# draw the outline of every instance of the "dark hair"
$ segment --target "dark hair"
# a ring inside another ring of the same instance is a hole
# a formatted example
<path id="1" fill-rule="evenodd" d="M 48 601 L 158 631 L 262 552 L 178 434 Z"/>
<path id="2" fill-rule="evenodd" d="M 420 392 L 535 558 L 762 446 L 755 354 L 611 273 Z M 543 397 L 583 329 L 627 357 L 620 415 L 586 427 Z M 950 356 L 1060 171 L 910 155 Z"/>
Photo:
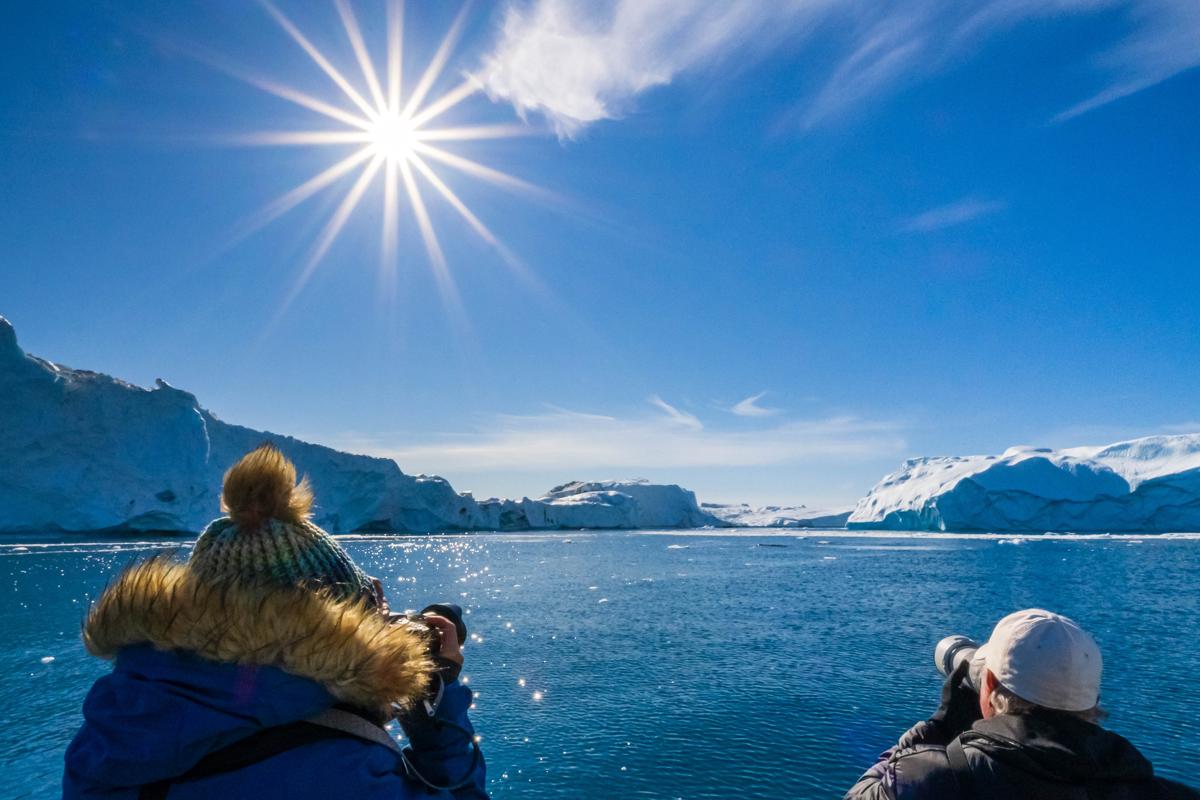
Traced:
<path id="1" fill-rule="evenodd" d="M 992 707 L 998 715 L 1019 715 L 1028 714 L 1043 708 L 1043 707 L 1024 699 L 997 682 L 988 699 Z M 1082 711 L 1062 711 L 1058 712 L 1069 714 L 1090 723 L 1100 725 L 1108 715 L 1108 711 L 1097 703 L 1093 708 Z"/>

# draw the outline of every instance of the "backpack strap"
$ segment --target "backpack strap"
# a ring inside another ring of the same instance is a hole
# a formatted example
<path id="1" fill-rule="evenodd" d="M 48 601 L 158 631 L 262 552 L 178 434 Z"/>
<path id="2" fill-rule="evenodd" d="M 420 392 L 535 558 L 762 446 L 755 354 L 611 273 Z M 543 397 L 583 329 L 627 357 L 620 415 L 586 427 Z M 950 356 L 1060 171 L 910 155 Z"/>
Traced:
<path id="1" fill-rule="evenodd" d="M 394 751 L 399 751 L 399 746 L 383 728 L 352 712 L 332 708 L 310 719 L 262 729 L 225 747 L 209 753 L 183 774 L 144 785 L 140 788 L 139 800 L 165 800 L 172 784 L 196 780 L 219 774 L 236 771 L 268 759 L 274 756 L 315 742 L 343 738 L 362 739 L 387 746 Z"/>
<path id="2" fill-rule="evenodd" d="M 384 746 L 399 754 L 401 747 L 385 728 L 355 712 L 335 706 L 305 720 L 307 724 L 319 726 L 331 732 L 339 732 L 344 735 L 365 740 Z"/>
<path id="3" fill-rule="evenodd" d="M 971 768 L 966 756 L 960 737 L 956 737 L 946 746 L 946 753 L 952 773 L 958 788 L 958 796 L 964 800 L 970 800 L 975 797 L 973 789 L 973 781 Z"/>

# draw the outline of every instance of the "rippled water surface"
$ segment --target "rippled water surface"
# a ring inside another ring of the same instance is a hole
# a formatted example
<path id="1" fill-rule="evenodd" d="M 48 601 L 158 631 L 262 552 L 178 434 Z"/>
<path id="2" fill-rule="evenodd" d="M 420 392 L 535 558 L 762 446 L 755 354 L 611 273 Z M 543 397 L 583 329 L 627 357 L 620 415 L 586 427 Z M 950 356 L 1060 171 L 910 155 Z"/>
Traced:
<path id="1" fill-rule="evenodd" d="M 1165 775 L 1190 779 L 1199 773 L 1200 651 L 1193 645 L 1200 581 L 1200 541 L 1192 539 L 1026 540 L 796 536 L 782 532 L 606 533 L 347 539 L 344 543 L 369 572 L 383 577 L 394 607 L 451 598 L 470 610 L 466 674 L 479 695 L 474 720 L 484 739 L 492 791 L 497 798 L 615 798 L 838 797 L 909 724 L 934 710 L 939 686 L 930 655 L 935 641 L 952 631 L 985 636 L 996 619 L 1017 607 L 1045 606 L 1074 616 L 1095 633 L 1106 655 L 1104 702 L 1113 711 L 1108 724 L 1137 743 Z M 90 683 L 108 667 L 84 654 L 77 632 L 87 605 L 116 568 L 163 545 L 111 543 L 0 545 L 0 793 L 5 797 L 56 797 L 63 751 L 80 719 L 80 704 Z"/>

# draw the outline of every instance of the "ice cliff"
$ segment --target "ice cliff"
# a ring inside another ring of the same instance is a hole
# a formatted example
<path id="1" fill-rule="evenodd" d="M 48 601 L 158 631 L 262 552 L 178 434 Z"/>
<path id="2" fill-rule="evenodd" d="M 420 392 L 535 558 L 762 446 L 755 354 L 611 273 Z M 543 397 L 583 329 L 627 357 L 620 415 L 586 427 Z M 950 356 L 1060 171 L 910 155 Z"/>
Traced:
<path id="1" fill-rule="evenodd" d="M 901 470 L 885 477 L 853 510 L 847 527 L 900 530 L 979 531 L 1163 532 L 1200 530 L 1200 433 L 1148 437 L 1100 447 L 1080 447 L 1057 450 L 1016 447 L 999 456 L 915 458 L 905 462 Z"/>
<path id="2" fill-rule="evenodd" d="M 575 483 L 559 486 L 540 499 L 476 501 L 470 494 L 459 494 L 442 477 L 405 474 L 392 460 L 346 453 L 284 436 L 225 423 L 200 406 L 195 396 L 159 381 L 154 389 L 145 389 L 102 374 L 64 367 L 23 352 L 8 321 L 0 316 L 0 532 L 57 530 L 62 531 L 140 530 L 196 532 L 218 514 L 222 474 L 237 458 L 265 440 L 275 443 L 308 475 L 316 493 L 315 521 L 332 532 L 590 528 L 691 527 L 723 523 L 700 509 L 693 494 L 683 488 L 636 482 Z"/>

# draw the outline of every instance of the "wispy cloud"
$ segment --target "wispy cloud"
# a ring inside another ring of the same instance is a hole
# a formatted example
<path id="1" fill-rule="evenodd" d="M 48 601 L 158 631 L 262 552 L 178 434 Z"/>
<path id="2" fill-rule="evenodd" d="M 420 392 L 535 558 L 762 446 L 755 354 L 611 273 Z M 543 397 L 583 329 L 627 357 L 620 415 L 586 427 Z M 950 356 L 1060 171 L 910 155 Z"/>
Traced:
<path id="1" fill-rule="evenodd" d="M 494 99 L 509 101 L 522 113 L 540 113 L 550 120 L 561 136 L 572 136 L 591 123 L 623 115 L 641 92 L 673 82 L 681 73 L 713 71 L 736 57 L 741 65 L 783 46 L 794 49 L 808 45 L 812 31 L 822 28 L 821 49 L 834 48 L 824 75 L 816 73 L 814 94 L 801 98 L 789 121 L 808 128 L 865 103 L 893 86 L 921 79 L 972 54 L 983 38 L 1001 33 L 1029 20 L 1117 11 L 1126 31 L 1114 42 L 1098 43 L 1093 65 L 1108 84 L 1055 117 L 1066 120 L 1148 87 L 1200 64 L 1200 4 L 1193 0 L 984 0 L 974 3 L 947 4 L 938 0 L 882 3 L 866 0 L 743 0 L 729 4 L 695 0 L 512 0 L 506 10 L 497 40 L 474 75 Z"/>
<path id="2" fill-rule="evenodd" d="M 848 24 L 852 32 L 846 36 L 846 53 L 836 64 L 815 96 L 803 99 L 785 119 L 783 127 L 790 121 L 798 120 L 800 127 L 810 128 L 861 104 L 915 72 L 926 58 L 931 26 L 920 3 L 902 4 L 884 10 L 882 5 L 873 13 L 851 13 Z"/>
<path id="3" fill-rule="evenodd" d="M 1129 4 L 1129 14 L 1135 25 L 1133 33 L 1115 47 L 1102 53 L 1098 60 L 1100 68 L 1114 76 L 1110 85 L 1083 101 L 1070 107 L 1057 115 L 1056 121 L 1064 121 L 1157 84 L 1177 74 L 1200 65 L 1200 3 L 1195 0 L 1144 0 Z"/>
<path id="4" fill-rule="evenodd" d="M 736 415 L 746 417 L 760 417 L 773 416 L 780 413 L 780 409 L 765 407 L 758 405 L 758 401 L 767 393 L 764 391 L 745 398 L 732 406 L 729 410 Z"/>
<path id="5" fill-rule="evenodd" d="M 651 404 L 660 409 L 666 414 L 666 418 L 673 423 L 694 430 L 700 430 L 704 427 L 699 419 L 694 415 L 680 410 L 666 402 L 657 395 L 653 395 L 647 399 Z"/>
<path id="6" fill-rule="evenodd" d="M 927 210 L 903 222 L 900 229 L 907 232 L 931 232 L 963 224 L 1003 210 L 1006 206 L 1005 202 L 974 197 L 966 197 L 946 205 Z"/>
<path id="7" fill-rule="evenodd" d="M 619 117 L 640 92 L 670 83 L 681 72 L 714 62 L 734 51 L 762 51 L 805 24 L 817 21 L 823 8 L 834 5 L 836 0 L 750 0 L 746 2 L 718 3 L 701 0 L 538 0 L 508 5 L 495 47 L 484 59 L 475 76 L 493 98 L 511 102 L 521 113 L 538 112 L 549 119 L 561 136 L 572 136 L 591 122 Z"/>
<path id="8" fill-rule="evenodd" d="M 549 470 L 575 474 L 615 474 L 623 470 L 664 468 L 764 466 L 801 462 L 807 459 L 858 460 L 901 454 L 906 446 L 902 426 L 896 422 L 868 420 L 847 416 L 785 421 L 764 430 L 717 430 L 685 424 L 669 416 L 648 415 L 621 418 L 556 409 L 540 414 L 524 416 L 500 415 L 488 419 L 475 430 L 434 436 L 422 441 L 400 445 L 373 437 L 341 437 L 336 445 L 395 459 L 406 471 L 448 474 L 494 470 L 537 472 Z"/>

